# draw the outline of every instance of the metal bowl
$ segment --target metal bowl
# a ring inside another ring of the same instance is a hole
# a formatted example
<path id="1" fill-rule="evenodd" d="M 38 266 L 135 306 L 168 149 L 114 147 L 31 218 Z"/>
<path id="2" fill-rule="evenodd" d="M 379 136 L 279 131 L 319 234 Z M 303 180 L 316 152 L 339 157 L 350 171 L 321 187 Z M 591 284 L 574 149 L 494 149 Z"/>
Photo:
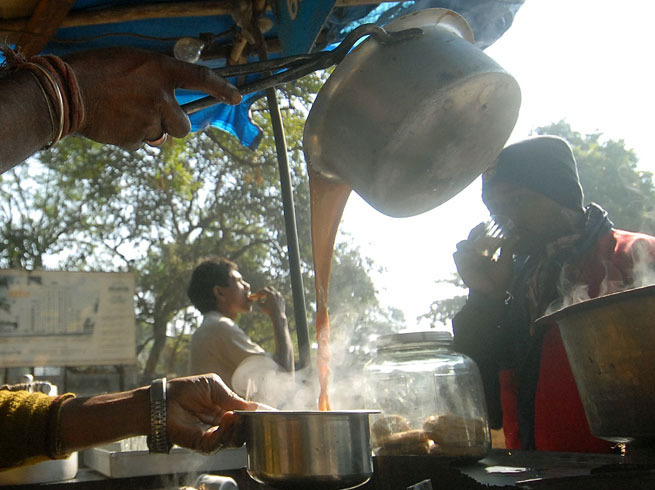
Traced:
<path id="1" fill-rule="evenodd" d="M 352 488 L 363 484 L 369 480 L 373 474 L 372 455 L 369 436 L 369 415 L 377 411 L 354 410 L 348 411 L 237 411 L 245 420 L 247 455 L 247 472 L 254 480 L 272 487 L 288 490 L 304 489 L 321 490 L 330 490 Z"/>
<path id="2" fill-rule="evenodd" d="M 537 320 L 537 324 L 558 324 L 562 338 L 589 424 L 591 433 L 598 437 L 615 442 L 628 442 L 634 439 L 655 439 L 655 343 L 655 286 L 648 286 L 611 294 L 575 304 Z"/>

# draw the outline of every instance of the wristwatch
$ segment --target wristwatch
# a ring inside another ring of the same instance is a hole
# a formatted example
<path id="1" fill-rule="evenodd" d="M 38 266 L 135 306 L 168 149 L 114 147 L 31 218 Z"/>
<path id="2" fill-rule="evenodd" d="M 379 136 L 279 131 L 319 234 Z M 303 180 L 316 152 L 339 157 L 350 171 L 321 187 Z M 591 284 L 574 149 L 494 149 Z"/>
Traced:
<path id="1" fill-rule="evenodd" d="M 167 407 L 166 386 L 167 388 L 166 377 L 152 381 L 150 388 L 150 431 L 147 437 L 147 443 L 150 453 L 169 453 L 172 446 L 168 438 L 167 429 Z"/>

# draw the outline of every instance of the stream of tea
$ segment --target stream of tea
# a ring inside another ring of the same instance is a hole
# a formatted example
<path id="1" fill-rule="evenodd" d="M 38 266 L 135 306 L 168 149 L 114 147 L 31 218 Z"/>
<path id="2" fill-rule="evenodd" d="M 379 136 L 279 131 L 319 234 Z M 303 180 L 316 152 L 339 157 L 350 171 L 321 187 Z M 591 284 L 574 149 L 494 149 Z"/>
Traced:
<path id="1" fill-rule="evenodd" d="M 317 362 L 320 390 L 317 408 L 321 411 L 331 410 L 328 392 L 330 371 L 330 327 L 328 309 L 329 283 L 335 238 L 345 205 L 352 190 L 347 184 L 329 181 L 316 174 L 309 171 L 309 176 L 311 207 L 311 226 L 312 246 L 315 276 L 316 302 L 316 335 L 318 347 Z"/>

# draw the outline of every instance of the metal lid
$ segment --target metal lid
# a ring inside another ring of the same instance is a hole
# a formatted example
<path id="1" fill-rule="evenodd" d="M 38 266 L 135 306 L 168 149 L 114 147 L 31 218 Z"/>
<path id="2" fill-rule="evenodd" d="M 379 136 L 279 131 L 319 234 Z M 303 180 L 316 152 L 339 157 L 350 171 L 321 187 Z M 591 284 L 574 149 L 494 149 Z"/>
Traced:
<path id="1" fill-rule="evenodd" d="M 439 330 L 427 330 L 423 331 L 405 332 L 387 335 L 380 337 L 377 341 L 377 349 L 383 349 L 391 347 L 397 347 L 409 344 L 422 343 L 429 343 L 443 345 L 452 345 L 453 337 L 451 332 Z"/>

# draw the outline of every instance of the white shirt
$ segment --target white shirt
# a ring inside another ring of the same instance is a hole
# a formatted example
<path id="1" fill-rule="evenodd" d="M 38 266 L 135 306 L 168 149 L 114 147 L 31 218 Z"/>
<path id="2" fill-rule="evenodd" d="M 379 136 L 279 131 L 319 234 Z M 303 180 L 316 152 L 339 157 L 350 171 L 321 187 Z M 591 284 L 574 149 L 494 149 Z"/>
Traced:
<path id="1" fill-rule="evenodd" d="M 232 377 L 237 367 L 247 358 L 253 356 L 269 357 L 265 350 L 251 340 L 249 336 L 228 317 L 216 311 L 210 311 L 204 315 L 203 321 L 199 328 L 193 333 L 190 348 L 190 374 L 217 373 L 233 390 Z M 269 358 L 272 363 L 276 365 L 275 361 Z"/>

